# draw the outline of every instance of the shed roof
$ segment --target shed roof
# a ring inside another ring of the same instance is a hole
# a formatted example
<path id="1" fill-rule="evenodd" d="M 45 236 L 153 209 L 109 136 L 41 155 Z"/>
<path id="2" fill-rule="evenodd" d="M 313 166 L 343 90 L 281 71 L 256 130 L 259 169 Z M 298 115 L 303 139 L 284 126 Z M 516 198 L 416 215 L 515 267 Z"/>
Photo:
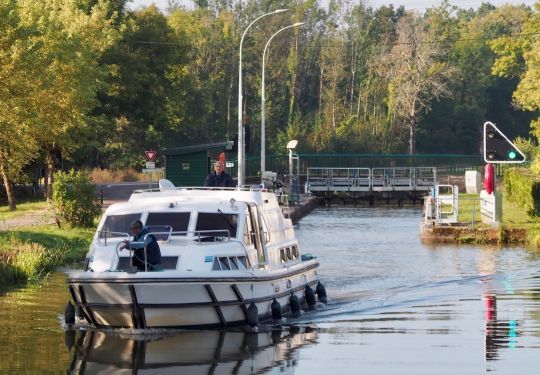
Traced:
<path id="1" fill-rule="evenodd" d="M 164 155 L 177 155 L 193 153 L 197 152 L 214 150 L 219 149 L 224 150 L 228 150 L 232 149 L 233 145 L 233 141 L 226 141 L 222 142 L 203 144 L 186 146 L 171 148 L 167 148 L 162 150 Z"/>

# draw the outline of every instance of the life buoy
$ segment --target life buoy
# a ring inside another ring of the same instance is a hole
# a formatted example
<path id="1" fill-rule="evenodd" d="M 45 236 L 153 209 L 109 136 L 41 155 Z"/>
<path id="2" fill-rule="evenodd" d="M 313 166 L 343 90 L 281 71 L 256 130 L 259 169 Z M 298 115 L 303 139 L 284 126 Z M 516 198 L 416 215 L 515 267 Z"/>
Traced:
<path id="1" fill-rule="evenodd" d="M 484 186 L 487 193 L 490 194 L 494 191 L 494 173 L 495 173 L 493 164 L 486 164 L 485 168 L 484 179 Z"/>

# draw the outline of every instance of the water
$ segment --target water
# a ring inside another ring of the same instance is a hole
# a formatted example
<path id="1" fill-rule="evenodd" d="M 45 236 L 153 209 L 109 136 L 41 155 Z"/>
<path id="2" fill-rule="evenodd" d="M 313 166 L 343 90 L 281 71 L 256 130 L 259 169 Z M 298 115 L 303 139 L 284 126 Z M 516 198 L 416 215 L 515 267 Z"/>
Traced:
<path id="1" fill-rule="evenodd" d="M 503 374 L 537 374 L 536 359 L 540 353 L 540 254 L 528 249 L 460 245 L 428 246 L 420 243 L 418 236 L 421 213 L 418 209 L 364 208 L 320 208 L 301 221 L 297 232 L 303 251 L 317 256 L 321 264 L 319 275 L 325 282 L 331 301 L 328 306 L 313 312 L 308 312 L 280 329 L 264 326 L 259 333 L 236 331 L 158 332 L 150 336 L 135 335 L 128 331 L 100 332 L 71 332 L 66 335 L 61 327 L 61 318 L 68 296 L 63 273 L 55 274 L 46 286 L 11 290 L 0 297 L 0 373 L 186 373 L 190 374 L 271 373 L 317 374 L 322 373 L 359 374 L 477 374 L 487 372 Z"/>

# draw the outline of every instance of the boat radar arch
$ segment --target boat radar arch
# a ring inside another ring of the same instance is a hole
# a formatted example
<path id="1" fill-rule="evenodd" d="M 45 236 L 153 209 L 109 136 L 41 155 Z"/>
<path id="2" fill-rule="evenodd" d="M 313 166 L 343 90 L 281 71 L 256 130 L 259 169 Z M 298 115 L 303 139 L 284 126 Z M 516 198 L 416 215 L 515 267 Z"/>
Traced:
<path id="1" fill-rule="evenodd" d="M 159 182 L 159 188 L 161 192 L 168 191 L 172 191 L 176 190 L 176 188 L 173 183 L 169 180 L 165 179 L 160 179 Z"/>

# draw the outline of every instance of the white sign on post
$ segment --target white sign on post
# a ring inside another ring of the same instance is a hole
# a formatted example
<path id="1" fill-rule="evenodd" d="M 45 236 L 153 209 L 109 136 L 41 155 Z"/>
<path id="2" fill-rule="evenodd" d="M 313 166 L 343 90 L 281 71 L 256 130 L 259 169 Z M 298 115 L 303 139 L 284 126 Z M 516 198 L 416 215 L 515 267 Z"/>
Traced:
<path id="1" fill-rule="evenodd" d="M 146 162 L 146 168 L 149 169 L 154 169 L 155 167 L 155 162 L 151 161 L 147 161 L 149 162 Z"/>

